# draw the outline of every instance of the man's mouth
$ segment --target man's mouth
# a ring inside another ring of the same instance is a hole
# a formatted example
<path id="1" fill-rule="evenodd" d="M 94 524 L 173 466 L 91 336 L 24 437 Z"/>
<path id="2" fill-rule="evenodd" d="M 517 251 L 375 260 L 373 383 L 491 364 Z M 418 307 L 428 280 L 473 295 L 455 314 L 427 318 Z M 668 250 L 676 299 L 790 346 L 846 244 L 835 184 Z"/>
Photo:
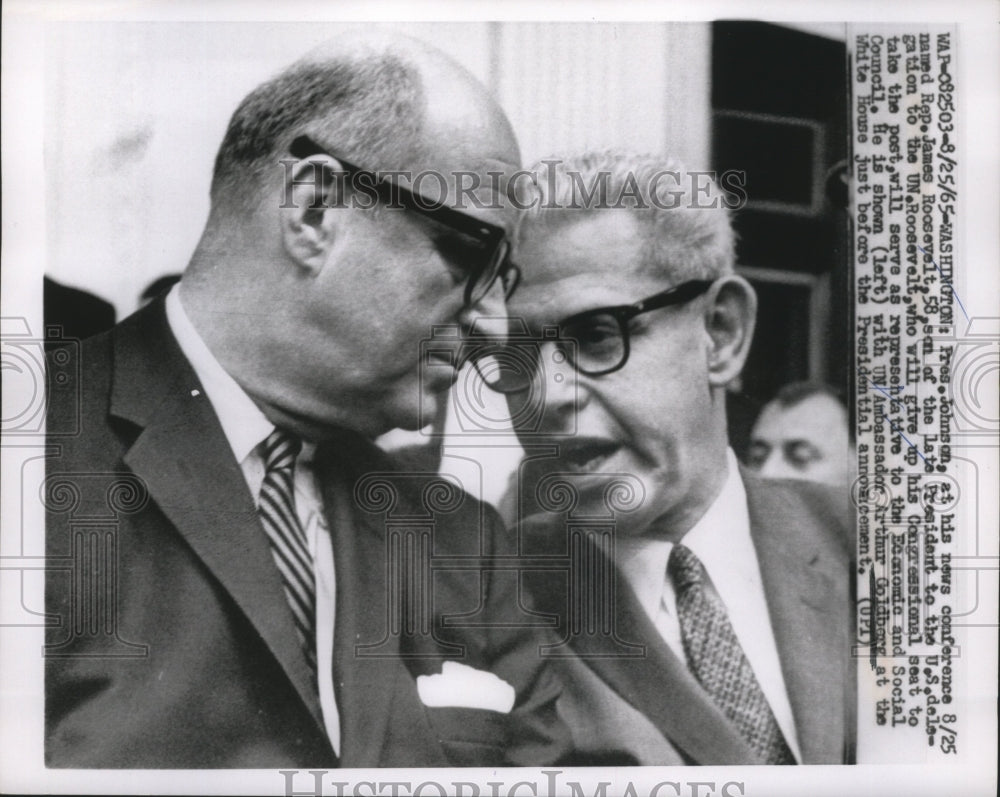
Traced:
<path id="1" fill-rule="evenodd" d="M 602 465 L 621 447 L 620 443 L 611 440 L 596 438 L 574 438 L 560 442 L 560 450 L 557 464 L 569 472 L 584 473 L 599 471 Z"/>

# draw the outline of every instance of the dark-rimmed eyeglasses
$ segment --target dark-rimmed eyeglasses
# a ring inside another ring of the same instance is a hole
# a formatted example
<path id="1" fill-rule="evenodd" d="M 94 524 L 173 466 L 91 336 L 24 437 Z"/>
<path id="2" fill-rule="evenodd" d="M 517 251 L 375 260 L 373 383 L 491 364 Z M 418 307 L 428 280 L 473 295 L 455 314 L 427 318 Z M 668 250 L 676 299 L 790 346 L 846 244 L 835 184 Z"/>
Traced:
<path id="1" fill-rule="evenodd" d="M 502 282 L 505 298 L 509 298 L 516 288 L 520 278 L 520 270 L 510 259 L 511 244 L 505 230 L 501 227 L 410 191 L 398 182 L 354 165 L 335 154 L 321 147 L 305 135 L 295 138 L 288 151 L 299 160 L 323 154 L 338 161 L 347 183 L 366 192 L 373 192 L 377 198 L 393 207 L 402 207 L 421 215 L 457 234 L 460 239 L 453 248 L 460 266 L 467 271 L 464 301 L 467 307 L 474 306 L 488 294 L 498 279 Z"/>
<path id="2" fill-rule="evenodd" d="M 554 341 L 565 358 L 579 373 L 590 376 L 601 376 L 615 372 L 626 366 L 630 353 L 629 322 L 637 316 L 654 310 L 686 303 L 705 293 L 713 284 L 713 280 L 691 280 L 653 295 L 633 304 L 597 308 L 572 315 L 552 327 L 547 327 L 540 337 L 527 340 L 513 337 L 505 343 L 488 343 L 481 346 L 472 359 L 481 377 L 490 388 L 501 393 L 516 393 L 529 389 L 540 367 L 540 344 Z"/>

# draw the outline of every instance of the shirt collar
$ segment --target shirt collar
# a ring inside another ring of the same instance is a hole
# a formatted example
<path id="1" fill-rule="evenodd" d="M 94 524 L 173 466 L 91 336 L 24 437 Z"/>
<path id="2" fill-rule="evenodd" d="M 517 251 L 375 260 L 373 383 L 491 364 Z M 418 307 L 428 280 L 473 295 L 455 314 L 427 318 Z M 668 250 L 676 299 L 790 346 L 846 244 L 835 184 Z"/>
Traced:
<path id="1" fill-rule="evenodd" d="M 226 371 L 209 349 L 195 328 L 182 306 L 179 283 L 172 288 L 166 299 L 166 312 L 168 323 L 183 353 L 192 366 L 217 416 L 237 462 L 242 463 L 275 428 L 248 395 Z"/>
<path id="2" fill-rule="evenodd" d="M 721 491 L 698 522 L 684 536 L 681 542 L 701 560 L 714 585 L 738 578 L 740 584 L 758 582 L 756 556 L 750 535 L 749 520 L 745 489 L 740 476 L 738 462 L 732 450 L 727 449 L 727 475 Z M 621 535 L 616 550 L 617 563 L 648 616 L 654 616 L 663 598 L 667 562 L 674 543 L 660 539 L 631 539 Z"/>
<path id="3" fill-rule="evenodd" d="M 700 559 L 713 582 L 735 577 L 746 578 L 747 571 L 756 570 L 756 559 L 750 535 L 749 518 L 745 489 L 739 474 L 739 465 L 734 453 L 730 448 L 727 452 L 727 478 L 720 493 L 709 509 L 681 541 L 687 547 Z"/>

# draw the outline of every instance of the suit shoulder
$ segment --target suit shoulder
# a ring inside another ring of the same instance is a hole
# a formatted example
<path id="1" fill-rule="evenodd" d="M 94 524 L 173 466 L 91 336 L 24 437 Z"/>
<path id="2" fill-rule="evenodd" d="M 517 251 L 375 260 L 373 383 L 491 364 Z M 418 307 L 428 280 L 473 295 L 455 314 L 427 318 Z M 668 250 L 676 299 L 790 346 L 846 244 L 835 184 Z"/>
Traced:
<path id="1" fill-rule="evenodd" d="M 804 505 L 818 512 L 825 513 L 843 520 L 848 517 L 850 500 L 846 490 L 823 484 L 800 480 L 786 480 L 778 482 L 790 493 L 795 494 Z"/>
<path id="2" fill-rule="evenodd" d="M 85 392 L 101 392 L 110 382 L 112 351 L 112 334 L 110 330 L 83 340 L 68 339 L 61 345 L 46 352 L 48 411 L 62 410 L 67 402 L 75 399 Z"/>
<path id="3" fill-rule="evenodd" d="M 765 479 L 745 475 L 744 480 L 751 509 L 764 514 L 771 520 L 783 526 L 794 525 L 803 533 L 809 533 L 823 544 L 828 546 L 841 555 L 848 555 L 853 547 L 854 528 L 849 491 L 845 489 L 803 480 Z"/>
<path id="4" fill-rule="evenodd" d="M 57 444 L 66 458 L 74 451 L 85 449 L 89 441 L 102 436 L 107 429 L 112 377 L 112 353 L 111 332 L 106 332 L 82 341 L 72 341 L 46 354 L 46 433 L 48 442 Z"/>

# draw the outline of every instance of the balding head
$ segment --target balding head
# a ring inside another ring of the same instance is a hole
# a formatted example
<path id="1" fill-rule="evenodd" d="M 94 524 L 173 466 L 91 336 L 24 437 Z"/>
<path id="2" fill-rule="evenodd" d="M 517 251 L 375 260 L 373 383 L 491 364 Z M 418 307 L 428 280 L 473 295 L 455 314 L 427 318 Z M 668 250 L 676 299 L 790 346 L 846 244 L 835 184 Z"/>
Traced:
<path id="1" fill-rule="evenodd" d="M 469 72 L 445 54 L 420 41 L 396 34 L 359 35 L 324 43 L 249 94 L 233 114 L 216 159 L 211 192 L 213 215 L 234 211 L 243 215 L 259 203 L 264 186 L 276 177 L 278 161 L 287 155 L 289 143 L 304 133 L 350 161 L 383 171 L 437 168 L 428 161 L 442 141 L 446 148 L 516 165 L 520 159 L 516 139 L 501 108 Z"/>
<path id="2" fill-rule="evenodd" d="M 490 175 L 519 170 L 519 150 L 509 122 L 486 90 L 468 71 L 436 49 L 407 37 L 354 35 L 320 47 L 253 91 L 234 112 L 216 160 L 209 222 L 181 284 L 181 299 L 199 332 L 224 367 L 275 423 L 315 438 L 336 425 L 375 435 L 395 426 L 414 428 L 433 415 L 456 374 L 457 356 L 422 359 L 420 346 L 437 330 L 455 328 L 466 331 L 489 315 L 505 328 L 502 290 L 485 290 L 506 262 L 504 232 L 513 233 L 516 213 L 506 200 L 505 182 Z M 361 183 L 389 176 L 395 183 L 474 219 L 420 212 L 426 208 L 401 205 L 379 192 L 364 192 Z M 360 171 L 369 175 L 357 182 L 327 178 Z M 309 141 L 307 153 L 292 142 Z"/>

